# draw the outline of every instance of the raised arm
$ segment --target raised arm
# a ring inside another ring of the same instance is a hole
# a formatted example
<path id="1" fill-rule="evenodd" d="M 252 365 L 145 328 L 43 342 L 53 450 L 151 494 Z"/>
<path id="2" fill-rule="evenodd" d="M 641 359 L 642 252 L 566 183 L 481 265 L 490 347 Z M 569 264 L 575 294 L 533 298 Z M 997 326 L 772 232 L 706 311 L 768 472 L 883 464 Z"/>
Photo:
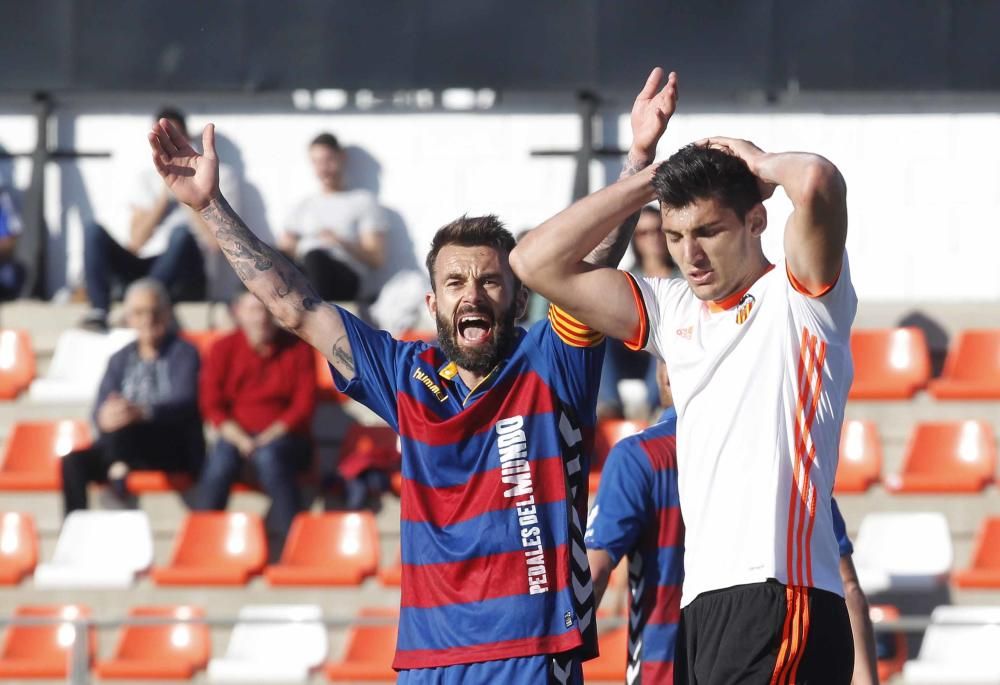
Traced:
<path id="1" fill-rule="evenodd" d="M 259 239 L 232 209 L 219 191 L 218 176 L 218 162 L 214 142 L 214 126 L 208 123 L 203 133 L 203 154 L 198 154 L 179 130 L 168 120 L 162 118 L 148 135 L 155 167 L 177 199 L 197 212 L 213 233 L 223 253 L 247 288 L 261 300 L 279 323 L 322 352 L 346 379 L 355 377 L 355 367 L 345 327 L 338 311 L 320 299 L 306 278 L 282 254 Z"/>
<path id="2" fill-rule="evenodd" d="M 705 143 L 727 149 L 743 159 L 761 183 L 763 196 L 768 198 L 776 186 L 782 187 L 792 203 L 793 210 L 787 222 L 784 237 L 785 256 L 791 275 L 811 294 L 819 294 L 836 282 L 841 270 L 847 232 L 846 183 L 833 162 L 815 154 L 798 152 L 766 153 L 748 141 L 728 138 L 710 138 Z"/>

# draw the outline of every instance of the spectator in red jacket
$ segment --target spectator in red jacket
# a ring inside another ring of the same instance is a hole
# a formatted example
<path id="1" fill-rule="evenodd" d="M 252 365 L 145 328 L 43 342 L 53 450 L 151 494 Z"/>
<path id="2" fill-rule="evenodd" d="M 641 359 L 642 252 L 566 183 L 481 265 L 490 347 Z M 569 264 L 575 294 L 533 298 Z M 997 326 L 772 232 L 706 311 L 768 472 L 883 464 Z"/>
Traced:
<path id="1" fill-rule="evenodd" d="M 218 431 L 218 438 L 204 466 L 196 492 L 195 509 L 225 510 L 232 485 L 239 479 L 254 476 L 261 489 L 272 498 L 271 523 L 275 533 L 283 537 L 295 515 L 304 507 L 296 480 L 297 474 L 310 465 L 312 452 L 310 426 L 315 404 L 316 381 L 312 348 L 297 338 L 278 328 L 265 307 L 254 295 L 244 292 L 233 301 L 232 310 L 239 329 L 213 344 L 201 374 L 200 400 L 203 417 Z"/>

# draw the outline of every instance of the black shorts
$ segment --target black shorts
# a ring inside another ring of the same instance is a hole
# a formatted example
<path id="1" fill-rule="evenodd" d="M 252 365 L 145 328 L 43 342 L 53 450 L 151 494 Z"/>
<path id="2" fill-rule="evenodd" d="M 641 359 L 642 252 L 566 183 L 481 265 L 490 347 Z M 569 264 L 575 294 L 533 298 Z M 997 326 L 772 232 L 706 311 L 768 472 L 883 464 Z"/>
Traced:
<path id="1" fill-rule="evenodd" d="M 682 611 L 676 645 L 674 684 L 683 685 L 728 685 L 732 684 L 789 685 L 849 685 L 852 679 L 854 655 L 850 621 L 844 600 L 835 594 L 814 588 L 791 588 L 773 580 L 767 582 L 744 585 L 701 594 Z"/>

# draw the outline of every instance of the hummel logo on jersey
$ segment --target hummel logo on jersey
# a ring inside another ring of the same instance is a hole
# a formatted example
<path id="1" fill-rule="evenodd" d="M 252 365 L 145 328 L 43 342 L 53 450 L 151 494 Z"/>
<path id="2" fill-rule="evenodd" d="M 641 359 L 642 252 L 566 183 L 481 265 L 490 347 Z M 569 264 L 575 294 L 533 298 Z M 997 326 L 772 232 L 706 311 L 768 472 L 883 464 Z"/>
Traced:
<path id="1" fill-rule="evenodd" d="M 427 387 L 441 403 L 447 400 L 447 396 L 438 385 L 433 382 L 429 375 L 419 368 L 414 371 L 413 377 Z"/>
<path id="2" fill-rule="evenodd" d="M 752 309 L 755 302 L 755 297 L 747 292 L 741 299 L 737 307 L 736 322 L 738 324 L 743 324 L 747 319 Z"/>

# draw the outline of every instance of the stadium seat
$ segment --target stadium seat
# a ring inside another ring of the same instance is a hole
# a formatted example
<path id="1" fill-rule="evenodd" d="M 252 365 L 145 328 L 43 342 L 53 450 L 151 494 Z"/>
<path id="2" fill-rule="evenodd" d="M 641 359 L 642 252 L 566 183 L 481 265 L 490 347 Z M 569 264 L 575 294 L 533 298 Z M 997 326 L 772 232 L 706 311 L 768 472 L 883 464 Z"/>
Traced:
<path id="1" fill-rule="evenodd" d="M 312 671 L 320 667 L 328 654 L 328 637 L 326 628 L 323 624 L 319 605 L 254 605 L 241 608 L 224 657 L 210 659 L 207 673 L 209 682 L 243 683 L 252 682 L 285 683 L 306 682 Z"/>
<path id="2" fill-rule="evenodd" d="M 148 515 L 142 511 L 76 511 L 69 514 L 63 524 L 51 562 L 39 564 L 34 576 L 36 586 L 42 588 L 128 588 L 138 575 L 150 567 L 153 560 L 153 541 Z"/>
<path id="3" fill-rule="evenodd" d="M 906 636 L 904 632 L 892 632 L 878 631 L 875 635 L 876 645 L 877 667 L 880 683 L 886 683 L 895 675 L 901 673 L 907 659 L 908 651 Z M 871 622 L 875 625 L 896 621 L 900 618 L 899 609 L 890 605 L 872 605 L 869 611 Z"/>
<path id="4" fill-rule="evenodd" d="M 968 420 L 964 421 L 921 423 L 917 425 L 906 447 L 901 474 L 889 474 L 885 479 L 886 486 L 893 491 L 903 493 L 963 493 L 981 491 L 995 479 L 997 456 L 992 428 L 987 422 Z"/>
<path id="5" fill-rule="evenodd" d="M 131 471 L 126 477 L 127 488 L 131 493 L 139 495 L 147 493 L 158 493 L 183 491 L 192 487 L 193 481 L 190 475 L 185 473 L 145 470 Z"/>
<path id="6" fill-rule="evenodd" d="M 95 671 L 100 678 L 121 680 L 156 679 L 187 680 L 206 666 L 211 653 L 210 635 L 208 625 L 188 620 L 204 618 L 204 610 L 189 606 L 144 606 L 131 609 L 128 616 L 138 619 L 177 619 L 177 623 L 151 623 L 127 625 L 123 629 L 112 657 L 98 662 Z"/>
<path id="7" fill-rule="evenodd" d="M 599 421 L 596 429 L 594 451 L 594 460 L 591 466 L 589 489 L 592 494 L 596 492 L 599 483 L 600 471 L 611 450 L 618 441 L 642 431 L 648 426 L 644 422 L 618 419 L 605 419 Z"/>
<path id="8" fill-rule="evenodd" d="M 56 622 L 32 625 L 16 625 L 8 628 L 0 653 L 0 679 L 42 678 L 63 679 L 67 677 L 70 654 L 77 636 L 77 630 L 72 621 L 91 616 L 87 607 L 76 605 L 48 605 L 44 606 L 21 606 L 12 611 L 15 618 L 36 619 L 64 619 L 65 623 Z M 89 629 L 87 637 L 87 650 L 88 660 L 93 658 L 96 646 L 96 635 Z"/>
<path id="9" fill-rule="evenodd" d="M 922 684 L 961 683 L 966 684 L 977 683 L 994 685 L 1000 682 L 1000 652 L 997 648 L 1000 643 L 1000 607 L 952 606 L 941 606 L 933 610 L 931 617 L 931 622 L 924 634 L 918 657 L 905 663 L 903 670 L 903 680 L 907 683 Z"/>
<path id="10" fill-rule="evenodd" d="M 401 584 L 401 547 L 397 552 L 393 563 L 389 566 L 379 569 L 378 573 L 378 577 L 381 584 L 386 587 L 399 587 Z"/>
<path id="11" fill-rule="evenodd" d="M 110 357 L 136 337 L 132 329 L 115 329 L 105 334 L 73 329 L 60 334 L 51 362 L 45 375 L 33 381 L 29 388 L 29 397 L 35 402 L 64 403 L 89 403 L 93 402 Z M 86 363 L 79 362 L 86 359 Z"/>
<path id="12" fill-rule="evenodd" d="M 375 469 L 389 473 L 398 472 L 401 466 L 400 439 L 394 430 L 387 426 L 368 426 L 355 423 L 349 427 L 343 440 L 336 468 L 342 477 L 350 479 L 356 478 L 367 469 Z"/>
<path id="13" fill-rule="evenodd" d="M 14 399 L 26 389 L 34 379 L 36 371 L 36 361 L 29 332 L 21 330 L 1 330 L 0 335 L 0 400 Z"/>
<path id="14" fill-rule="evenodd" d="M 367 682 L 396 682 L 397 675 L 391 666 L 394 656 L 397 634 L 397 625 L 388 623 L 380 625 L 357 625 L 352 627 L 347 636 L 343 660 L 329 663 L 324 668 L 327 678 L 332 681 L 348 683 Z M 398 621 L 398 613 L 395 609 L 383 608 L 368 608 L 360 610 L 359 619 L 393 619 Z"/>
<path id="15" fill-rule="evenodd" d="M 969 330 L 961 332 L 949 350 L 941 377 L 931 382 L 928 390 L 936 399 L 963 399 L 967 400 L 986 399 L 1000 399 L 1000 329 L 996 330 Z"/>
<path id="16" fill-rule="evenodd" d="M 954 582 L 958 587 L 967 588 L 977 588 L 1000 589 L 1000 516 L 994 516 L 984 520 L 979 530 L 972 554 L 971 568 L 956 572 L 953 577 Z"/>
<path id="17" fill-rule="evenodd" d="M 182 330 L 179 336 L 196 347 L 199 353 L 200 358 L 204 361 L 210 352 L 212 347 L 216 341 L 231 331 L 223 331 L 215 329 L 209 329 L 205 330 Z"/>
<path id="18" fill-rule="evenodd" d="M 375 575 L 378 568 L 378 533 L 374 516 L 370 511 L 360 512 L 330 512 L 321 514 L 301 513 L 293 520 L 279 563 L 265 569 L 265 575 L 270 585 L 360 585 L 365 578 Z"/>
<path id="19" fill-rule="evenodd" d="M 152 576 L 157 585 L 244 585 L 253 574 L 260 572 L 266 562 L 267 550 L 263 520 L 256 514 L 232 512 L 194 512 L 185 519 L 175 541 L 171 559 L 167 566 L 153 569 Z"/>
<path id="20" fill-rule="evenodd" d="M 36 567 L 38 555 L 38 538 L 34 520 L 31 514 L 11 512 L 0 513 L 0 585 L 16 585 Z"/>
<path id="21" fill-rule="evenodd" d="M 892 590 L 911 591 L 930 591 L 939 587 L 946 581 L 953 562 L 953 551 L 951 537 L 946 518 L 940 513 L 873 512 L 866 515 L 862 521 L 854 545 L 854 561 L 861 586 L 868 594 Z"/>
<path id="22" fill-rule="evenodd" d="M 852 332 L 850 343 L 854 366 L 854 379 L 849 394 L 849 399 L 904 399 L 912 397 L 916 392 L 926 386 L 931 374 L 929 349 L 923 331 L 917 328 L 906 328 L 858 330 Z"/>
<path id="23" fill-rule="evenodd" d="M 338 403 L 342 403 L 348 400 L 347 396 L 337 391 L 334 385 L 332 376 L 328 361 L 319 350 L 315 350 L 314 354 L 316 366 L 317 394 L 317 398 L 321 401 L 325 401 Z"/>
<path id="24" fill-rule="evenodd" d="M 599 636 L 599 657 L 583 663 L 584 677 L 585 682 L 599 681 L 616 682 L 630 682 L 626 677 L 626 667 L 628 659 L 627 645 L 628 641 L 628 626 L 625 624 L 613 629 L 602 632 Z"/>
<path id="25" fill-rule="evenodd" d="M 89 426 L 82 420 L 59 420 L 55 421 L 33 421 L 17 422 L 12 425 L 0 460 L 0 490 L 29 490 L 33 491 L 58 490 L 61 483 L 60 458 L 73 451 L 88 446 L 91 441 Z"/>
<path id="26" fill-rule="evenodd" d="M 835 493 L 861 493 L 867 491 L 869 487 L 880 480 L 882 465 L 882 449 L 877 427 L 873 422 L 860 420 L 846 420 L 843 425 L 840 444 L 840 452 L 835 483 Z"/>

